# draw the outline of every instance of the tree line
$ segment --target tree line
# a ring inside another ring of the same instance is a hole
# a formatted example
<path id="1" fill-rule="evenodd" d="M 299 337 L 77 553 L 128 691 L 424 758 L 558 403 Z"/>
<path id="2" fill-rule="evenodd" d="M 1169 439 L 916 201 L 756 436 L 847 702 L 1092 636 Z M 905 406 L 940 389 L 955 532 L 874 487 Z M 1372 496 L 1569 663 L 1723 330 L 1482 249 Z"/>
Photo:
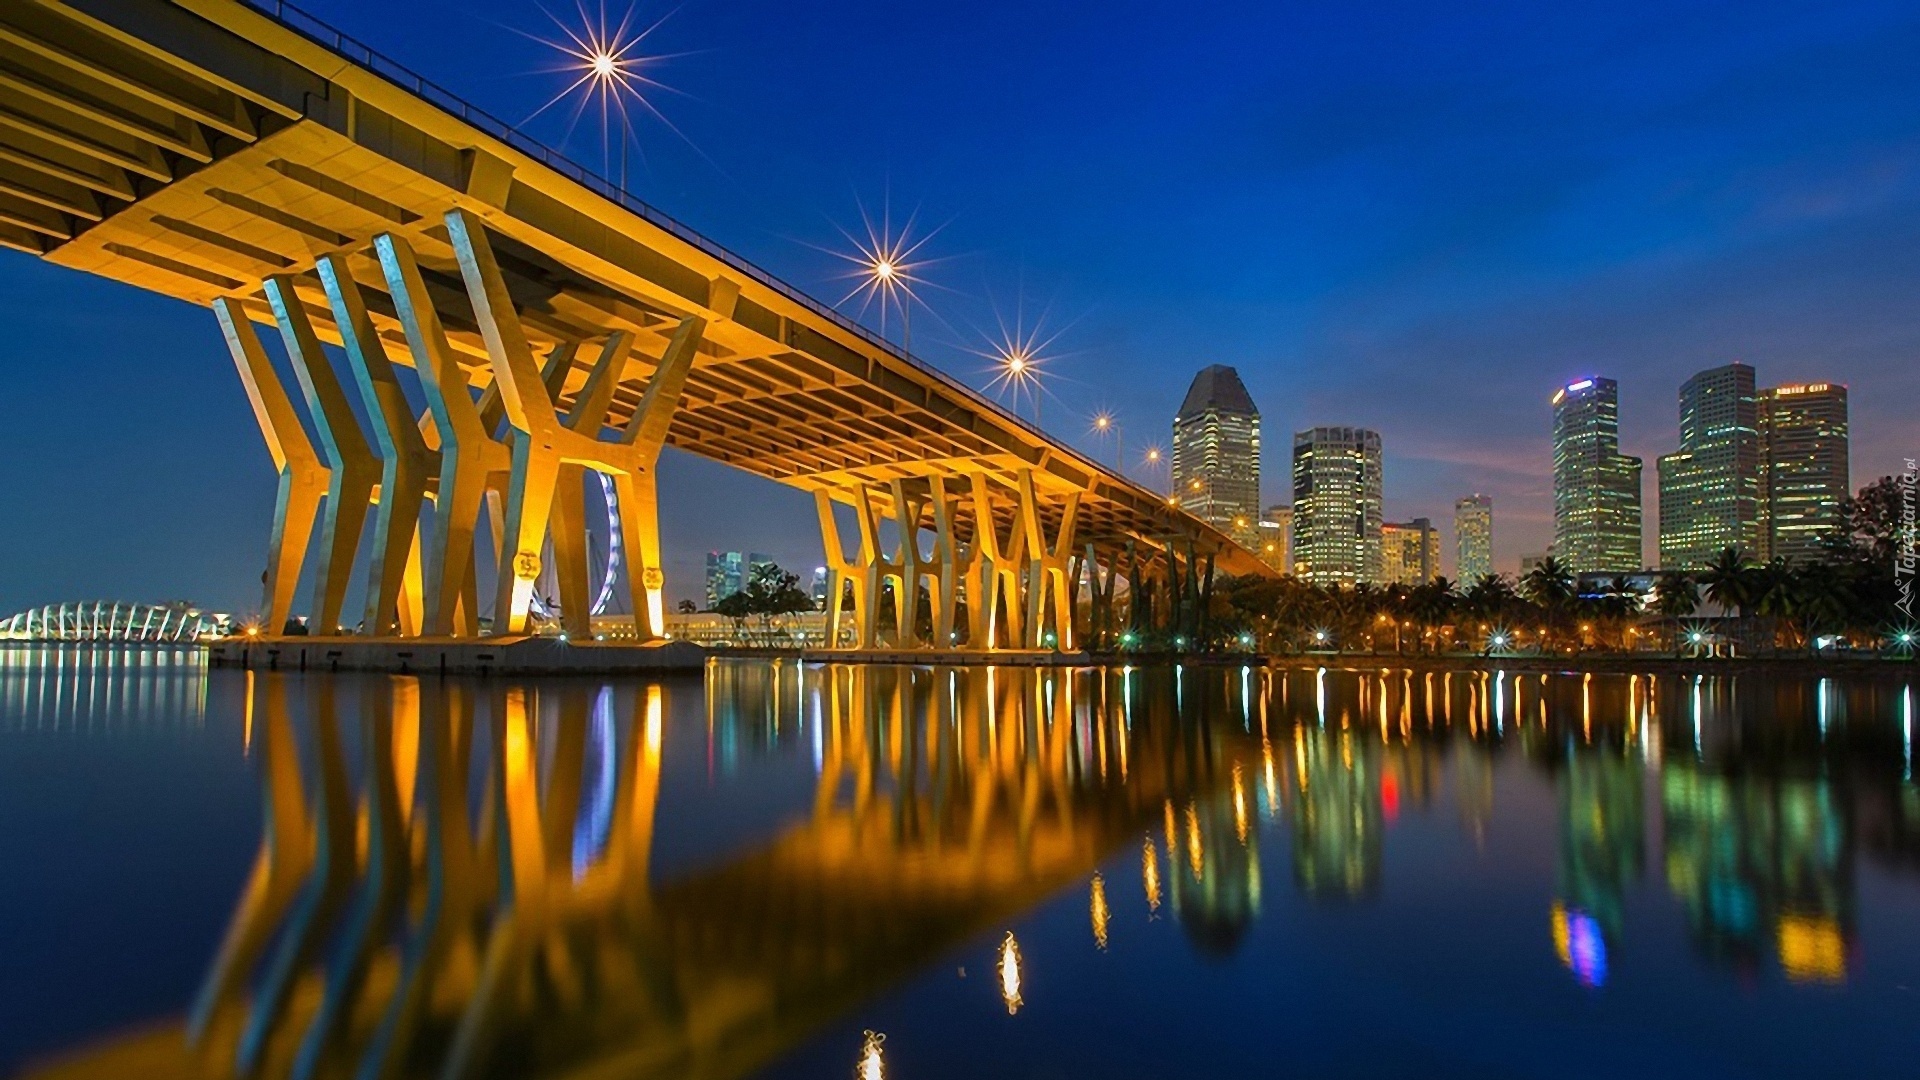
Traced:
<path id="1" fill-rule="evenodd" d="M 1817 560 L 1760 562 L 1745 552 L 1729 548 L 1697 570 L 1659 572 L 1650 594 L 1631 588 L 1626 576 L 1603 579 L 1583 590 L 1571 569 L 1552 557 L 1517 579 L 1492 573 L 1464 585 L 1443 578 L 1416 586 L 1322 586 L 1292 578 L 1228 577 L 1215 585 L 1200 646 L 1273 652 L 1334 651 L 1381 653 L 1633 651 L 1650 648 L 1697 652 L 1728 647 L 1747 654 L 1807 651 L 1840 644 L 1912 656 L 1919 631 L 1900 609 L 1895 560 L 1913 544 L 1903 533 L 1900 487 L 1887 476 L 1842 503 L 1841 527 L 1827 539 Z M 1719 618 L 1702 616 L 1702 600 L 1719 609 Z M 1144 647 L 1171 645 L 1143 639 Z"/>

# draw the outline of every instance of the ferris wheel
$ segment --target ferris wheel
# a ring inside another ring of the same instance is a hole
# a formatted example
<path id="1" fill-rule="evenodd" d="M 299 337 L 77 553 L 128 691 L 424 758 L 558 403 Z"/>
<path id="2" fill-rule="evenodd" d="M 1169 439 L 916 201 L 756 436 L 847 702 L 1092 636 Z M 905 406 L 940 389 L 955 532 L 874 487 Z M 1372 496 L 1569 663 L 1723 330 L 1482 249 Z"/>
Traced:
<path id="1" fill-rule="evenodd" d="M 619 525 L 619 502 L 613 482 L 606 474 L 594 472 L 599 497 L 588 499 L 603 511 L 596 519 L 590 508 L 587 526 L 588 569 L 591 595 L 590 615 L 625 614 L 618 585 L 626 563 Z M 552 540 L 550 535 L 542 549 L 542 569 L 535 582 L 529 610 L 536 619 L 549 623 L 557 620 L 562 613 Z"/>

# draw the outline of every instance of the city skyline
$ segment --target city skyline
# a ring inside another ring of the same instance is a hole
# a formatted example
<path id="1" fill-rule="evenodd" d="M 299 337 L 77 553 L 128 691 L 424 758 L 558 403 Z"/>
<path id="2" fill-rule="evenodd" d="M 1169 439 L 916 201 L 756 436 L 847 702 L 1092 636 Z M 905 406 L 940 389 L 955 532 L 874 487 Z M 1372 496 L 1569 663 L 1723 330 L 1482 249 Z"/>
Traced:
<path id="1" fill-rule="evenodd" d="M 1738 357 L 1786 384 L 1851 384 L 1853 488 L 1898 469 L 1920 391 L 1910 299 L 1920 282 L 1913 208 L 1920 203 L 1919 77 L 1903 61 L 1920 35 L 1913 12 L 1896 5 L 1852 4 L 1839 15 L 1763 5 L 1743 13 L 1740 32 L 1695 20 L 1682 32 L 1665 6 L 1551 15 L 1546 34 L 1518 30 L 1496 13 L 1468 16 L 1462 53 L 1417 44 L 1336 8 L 1289 16 L 1258 12 L 1256 40 L 1279 40 L 1292 65 L 1226 64 L 1218 87 L 1129 89 L 1100 60 L 1147 32 L 1175 57 L 1215 56 L 1221 43 L 1170 14 L 1087 29 L 1060 12 L 982 65 L 978 46 L 1013 8 L 948 18 L 847 9 L 812 15 L 751 6 L 687 9 L 661 31 L 666 52 L 726 41 L 725 51 L 674 59 L 665 77 L 693 96 L 661 103 L 699 150 L 654 126 L 632 180 L 642 195 L 818 294 L 832 290 L 839 261 L 817 250 L 890 192 L 897 221 L 915 207 L 935 226 L 936 302 L 952 333 L 916 315 L 914 351 L 979 386 L 991 375 L 970 351 L 994 312 L 1051 308 L 1064 334 L 1043 422 L 1069 439 L 1103 406 L 1117 418 L 1134 476 L 1145 434 L 1160 427 L 1193 368 L 1164 358 L 1197 354 L 1238 368 L 1275 431 L 1335 420 L 1388 432 L 1386 514 L 1443 520 L 1461 492 L 1486 491 L 1502 506 L 1495 564 L 1544 548 L 1550 535 L 1541 398 L 1556 387 L 1603 368 L 1622 385 L 1623 452 L 1652 461 L 1678 444 L 1671 394 L 1682 374 Z M 244 608 L 254 602 L 273 484 L 207 312 L 0 252 L 0 307 L 17 394 L 75 404 L 9 417 L 0 501 L 62 510 L 32 515 L 0 583 L 0 611 L 96 595 Z M 388 5 L 314 1 L 318 14 L 514 121 L 564 86 L 506 26 L 539 30 L 543 17 L 522 3 Z M 806 498 L 671 451 L 662 464 L 670 594 L 698 596 L 705 550 L 751 546 L 795 567 L 817 563 Z M 854 93 L 847 59 L 901 48 L 923 58 L 884 95 Z M 1641 62 L 1663 73 L 1661 94 L 1627 101 L 1588 88 L 1638 79 Z M 1063 142 L 1050 137 L 1096 101 L 1121 119 Z M 1031 167 L 996 172 L 972 166 L 1011 143 Z M 1637 61 L 1595 47 L 1623 33 L 1649 44 Z M 1079 437 L 1090 457 L 1112 460 L 1113 439 Z M 566 117 L 548 114 L 532 126 L 560 141 Z M 597 133 L 580 132 L 575 153 L 597 160 Z M 1264 474 L 1285 476 L 1285 455 L 1266 448 Z M 815 63 L 794 62 L 794 40 L 806 41 Z M 968 117 L 950 106 L 979 89 Z"/>

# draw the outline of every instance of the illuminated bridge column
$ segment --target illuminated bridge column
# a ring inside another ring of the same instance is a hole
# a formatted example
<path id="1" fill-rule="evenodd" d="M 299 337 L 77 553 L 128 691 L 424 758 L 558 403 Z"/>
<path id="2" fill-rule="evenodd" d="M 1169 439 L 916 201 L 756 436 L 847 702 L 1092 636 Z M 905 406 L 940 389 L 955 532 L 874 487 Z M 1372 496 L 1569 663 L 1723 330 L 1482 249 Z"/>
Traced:
<path id="1" fill-rule="evenodd" d="M 1077 491 L 1067 497 L 1056 535 L 1050 544 L 1045 538 L 1030 470 L 1021 470 L 1018 476 L 1021 527 L 1025 535 L 1028 579 L 1026 593 L 1027 610 L 1025 647 L 1049 647 L 1072 650 L 1074 635 L 1075 584 L 1070 565 L 1080 495 Z M 1050 598 L 1052 643 L 1047 641 Z"/>
<path id="2" fill-rule="evenodd" d="M 286 391 L 272 367 L 253 326 L 238 301 L 220 297 L 212 305 L 276 469 L 279 481 L 264 589 L 269 631 L 279 633 L 291 617 L 293 597 L 314 523 L 330 482 L 330 473 L 311 446 Z"/>
<path id="3" fill-rule="evenodd" d="M 866 590 L 873 601 L 858 613 L 861 648 L 873 648 L 879 644 L 879 613 L 888 582 L 892 582 L 892 605 L 896 630 L 892 644 L 897 647 L 909 645 L 911 630 L 905 622 L 906 611 L 903 598 L 908 577 L 904 560 L 904 550 L 912 540 L 904 536 L 891 554 L 882 545 L 880 534 L 881 516 L 874 502 L 872 489 L 863 485 L 856 490 L 854 507 L 860 523 L 860 538 L 863 549 L 872 554 L 862 560 L 866 573 Z"/>
<path id="4" fill-rule="evenodd" d="M 320 441 L 321 452 L 330 473 L 314 592 L 313 634 L 334 635 L 340 631 L 340 617 L 365 521 L 380 475 L 379 466 L 361 430 L 331 362 L 323 352 L 303 304 L 287 275 L 267 277 L 263 286 Z"/>
<path id="5" fill-rule="evenodd" d="M 974 648 L 997 649 L 1000 624 L 1005 623 L 1008 645 L 1017 648 L 1023 646 L 1022 589 L 1027 536 L 1017 518 L 1004 544 L 998 532 L 991 487 L 984 473 L 973 475 L 974 550 L 969 585 L 970 643 Z"/>
<path id="6" fill-rule="evenodd" d="M 963 589 L 972 579 L 976 551 L 974 547 L 960 545 L 955 526 L 960 500 L 947 492 L 945 478 L 933 475 L 928 481 L 933 514 L 934 548 L 930 563 L 934 569 L 930 594 L 933 603 L 932 620 L 933 647 L 937 649 L 953 648 L 957 634 L 957 607 Z"/>
<path id="7" fill-rule="evenodd" d="M 920 607 L 919 596 L 921 580 L 937 578 L 938 568 L 922 554 L 920 543 L 921 521 L 924 515 L 927 499 L 907 491 L 905 481 L 896 479 L 888 482 L 887 489 L 895 523 L 899 535 L 896 561 L 899 574 L 899 582 L 894 591 L 897 620 L 896 646 L 909 649 L 919 645 L 918 632 Z"/>
<path id="8" fill-rule="evenodd" d="M 558 475 L 550 536 L 554 554 L 563 624 L 568 634 L 583 639 L 591 635 L 592 594 L 586 546 L 585 469 L 577 464 L 563 464 Z M 564 423 L 567 429 L 594 437 L 604 426 L 605 418 L 632 345 L 632 335 L 618 330 L 607 337 L 589 377 Z M 549 357 L 544 377 L 548 394 L 555 396 L 564 385 L 566 368 L 571 366 L 571 346 Z M 567 352 L 564 364 L 557 354 Z"/>
<path id="9" fill-rule="evenodd" d="M 592 468 L 614 477 L 622 506 L 622 531 L 628 550 L 640 555 L 641 569 L 635 604 L 640 638 L 656 638 L 664 625 L 663 580 L 660 569 L 654 466 L 705 327 L 704 320 L 692 316 L 682 321 L 621 443 L 603 443 L 592 433 L 561 424 L 551 391 L 544 384 L 482 223 L 468 211 L 454 208 L 445 215 L 449 235 L 493 367 L 505 412 L 515 432 L 493 631 L 497 636 L 525 633 L 534 582 L 541 569 L 541 548 L 547 537 L 562 469 L 570 464 Z M 573 532 L 569 523 L 560 522 L 565 544 L 574 544 Z"/>
<path id="10" fill-rule="evenodd" d="M 613 475 L 619 509 L 622 540 L 630 558 L 629 579 L 637 634 L 643 641 L 664 638 L 665 624 L 663 555 L 659 535 L 657 480 L 657 463 L 707 325 L 704 319 L 692 316 L 684 318 L 675 330 L 620 440 L 626 452 L 620 463 L 625 467 Z"/>
<path id="11" fill-rule="evenodd" d="M 867 523 L 863 516 L 858 526 L 860 533 L 856 554 L 850 558 L 846 553 L 838 522 L 834 514 L 832 497 L 826 489 L 816 489 L 814 495 L 821 532 L 825 559 L 830 572 L 826 633 L 829 647 L 837 647 L 846 604 L 845 592 L 851 586 L 855 611 L 855 648 L 871 648 L 873 644 L 868 628 L 867 614 L 877 602 L 877 596 L 868 588 L 873 576 L 871 564 L 877 556 L 876 546 L 866 541 Z"/>
<path id="12" fill-rule="evenodd" d="M 1114 616 L 1114 591 L 1119 568 L 1110 562 L 1103 570 L 1094 544 L 1090 542 L 1084 546 L 1084 555 L 1079 565 L 1086 578 L 1089 592 L 1089 605 L 1084 647 L 1092 649 L 1112 649 L 1116 643 L 1117 631 Z M 1074 577 L 1076 593 L 1082 573 L 1076 570 Z"/>
<path id="13" fill-rule="evenodd" d="M 481 507 L 490 486 L 503 485 L 512 465 L 508 445 L 494 438 L 472 397 L 465 372 L 456 359 L 426 288 L 412 249 L 405 240 L 389 233 L 375 237 L 375 248 L 428 402 L 440 442 L 439 480 L 433 536 L 425 551 L 425 589 L 423 633 L 429 636 L 476 635 L 479 619 L 474 591 L 474 545 Z"/>
<path id="14" fill-rule="evenodd" d="M 430 484 L 437 480 L 436 464 L 382 342 L 368 315 L 363 296 L 340 255 L 321 256 L 316 267 L 337 324 L 360 397 L 372 426 L 380 476 L 363 615 L 364 631 L 372 635 L 419 634 L 423 615 L 419 528 Z"/>

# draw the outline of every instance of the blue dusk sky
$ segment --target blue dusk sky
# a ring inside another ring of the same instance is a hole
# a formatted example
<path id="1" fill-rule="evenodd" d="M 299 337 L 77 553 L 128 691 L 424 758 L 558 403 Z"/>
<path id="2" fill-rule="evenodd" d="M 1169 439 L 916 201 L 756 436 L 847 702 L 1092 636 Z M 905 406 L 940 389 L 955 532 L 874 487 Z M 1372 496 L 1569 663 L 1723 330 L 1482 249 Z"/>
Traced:
<path id="1" fill-rule="evenodd" d="M 1768 384 L 1829 379 L 1851 386 L 1855 487 L 1920 452 L 1920 6 L 1906 2 L 1541 4 L 888 2 L 647 1 L 658 91 L 629 154 L 629 186 L 646 200 L 829 302 L 845 293 L 842 232 L 889 205 L 896 224 L 917 210 L 929 283 L 913 322 L 913 350 L 977 387 L 990 381 L 982 350 L 998 316 L 1057 330 L 1041 422 L 1107 461 L 1115 451 L 1088 433 L 1097 408 L 1118 416 L 1130 467 L 1148 442 L 1162 444 L 1192 373 L 1213 362 L 1237 366 L 1263 413 L 1265 499 L 1288 501 L 1291 433 L 1315 424 L 1369 425 L 1384 434 L 1388 519 L 1430 516 L 1450 533 L 1453 500 L 1476 490 L 1494 497 L 1498 569 L 1551 539 L 1549 396 L 1557 385 L 1592 374 L 1620 381 L 1623 449 L 1647 459 L 1647 550 L 1656 535 L 1653 458 L 1676 447 L 1678 385 L 1693 371 L 1741 358 Z M 59 600 L 191 598 L 213 609 L 255 609 L 274 489 L 270 467 L 210 312 L 0 251 L 0 614 Z M 300 0 L 314 14 L 506 119 L 522 121 L 568 83 L 543 39 L 584 21 L 569 0 Z M 662 466 L 671 594 L 696 595 L 707 549 L 764 550 L 797 569 L 820 559 L 810 503 L 796 492 L 677 453 Z M 556 105 L 526 127 L 589 165 L 601 163 L 599 126 Z"/>

